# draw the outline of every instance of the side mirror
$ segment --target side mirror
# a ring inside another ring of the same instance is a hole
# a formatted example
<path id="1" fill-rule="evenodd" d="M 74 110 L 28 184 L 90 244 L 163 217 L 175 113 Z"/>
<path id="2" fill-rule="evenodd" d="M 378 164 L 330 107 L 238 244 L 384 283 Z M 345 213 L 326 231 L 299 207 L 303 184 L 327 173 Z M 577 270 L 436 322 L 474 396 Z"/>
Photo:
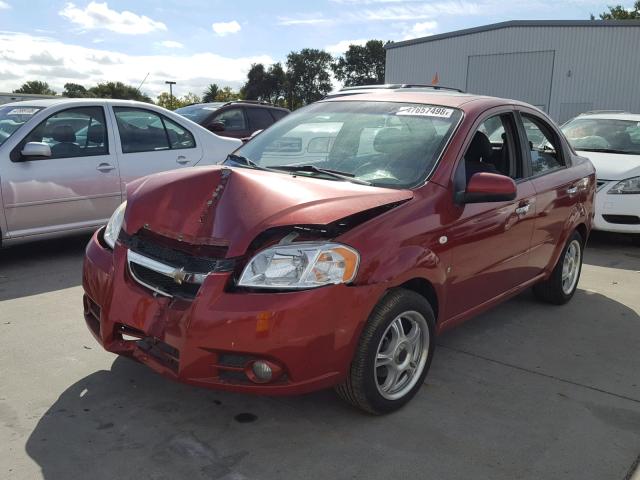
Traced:
<path id="1" fill-rule="evenodd" d="M 21 156 L 25 158 L 36 157 L 52 157 L 51 147 L 46 143 L 42 142 L 27 142 L 21 152 Z"/>
<path id="2" fill-rule="evenodd" d="M 498 202 L 514 200 L 517 194 L 517 187 L 513 179 L 504 175 L 494 173 L 482 172 L 474 174 L 469 181 L 465 192 L 461 192 L 460 204 L 473 203 Z"/>
<path id="3" fill-rule="evenodd" d="M 213 132 L 223 132 L 225 129 L 225 124 L 219 121 L 216 121 L 209 124 L 208 129 L 212 131 Z"/>

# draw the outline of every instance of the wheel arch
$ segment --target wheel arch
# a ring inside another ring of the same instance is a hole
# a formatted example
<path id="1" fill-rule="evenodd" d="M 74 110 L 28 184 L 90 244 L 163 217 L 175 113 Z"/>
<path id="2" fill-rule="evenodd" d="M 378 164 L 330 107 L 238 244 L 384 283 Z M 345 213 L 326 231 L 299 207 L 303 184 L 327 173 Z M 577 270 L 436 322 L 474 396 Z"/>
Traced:
<path id="1" fill-rule="evenodd" d="M 428 301 L 432 308 L 435 316 L 436 324 L 439 324 L 439 302 L 436 290 L 432 283 L 428 280 L 422 277 L 415 277 L 397 286 L 396 288 L 403 288 L 415 292 L 422 296 Z"/>

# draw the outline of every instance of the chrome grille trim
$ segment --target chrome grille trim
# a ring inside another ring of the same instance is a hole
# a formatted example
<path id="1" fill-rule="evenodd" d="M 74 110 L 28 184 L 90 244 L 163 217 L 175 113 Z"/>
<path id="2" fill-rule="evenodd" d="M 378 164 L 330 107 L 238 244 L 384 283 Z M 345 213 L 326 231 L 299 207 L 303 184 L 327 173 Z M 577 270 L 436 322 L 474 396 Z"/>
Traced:
<path id="1" fill-rule="evenodd" d="M 182 268 L 176 268 L 157 261 L 142 255 L 131 250 L 127 250 L 127 260 L 129 273 L 136 282 L 161 295 L 167 297 L 175 296 L 139 278 L 136 274 L 134 269 L 130 264 L 136 264 L 165 276 L 169 279 L 173 280 L 177 285 L 184 283 L 194 284 L 199 285 L 203 283 L 208 274 L 204 273 L 197 273 L 187 272 Z"/>

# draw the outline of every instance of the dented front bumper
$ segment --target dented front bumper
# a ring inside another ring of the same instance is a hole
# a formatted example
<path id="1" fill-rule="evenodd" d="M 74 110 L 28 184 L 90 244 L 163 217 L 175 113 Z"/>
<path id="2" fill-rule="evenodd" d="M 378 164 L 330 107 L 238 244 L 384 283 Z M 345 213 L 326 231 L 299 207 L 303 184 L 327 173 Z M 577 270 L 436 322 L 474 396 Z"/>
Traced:
<path id="1" fill-rule="evenodd" d="M 134 280 L 127 266 L 127 248 L 119 243 L 113 251 L 101 245 L 99 230 L 87 245 L 83 271 L 85 319 L 92 333 L 106 350 L 140 361 L 155 371 L 178 381 L 205 387 L 266 394 L 297 394 L 329 387 L 343 380 L 346 376 L 361 329 L 382 292 L 380 286 L 357 286 L 335 285 L 305 291 L 255 293 L 230 289 L 231 272 L 208 274 L 193 299 L 158 295 Z M 267 361 L 280 368 L 278 376 L 268 383 L 255 383 L 247 373 L 247 366 L 257 359 Z"/>

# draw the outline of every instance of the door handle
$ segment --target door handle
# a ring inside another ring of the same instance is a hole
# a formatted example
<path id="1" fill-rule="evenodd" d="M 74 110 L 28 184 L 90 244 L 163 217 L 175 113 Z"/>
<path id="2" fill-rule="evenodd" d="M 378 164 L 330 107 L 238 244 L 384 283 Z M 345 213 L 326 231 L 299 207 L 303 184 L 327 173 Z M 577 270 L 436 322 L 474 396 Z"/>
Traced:
<path id="1" fill-rule="evenodd" d="M 181 155 L 177 157 L 176 162 L 180 164 L 184 164 L 189 163 L 189 159 L 186 157 Z"/>
<path id="2" fill-rule="evenodd" d="M 115 169 L 115 166 L 112 165 L 108 163 L 100 163 L 96 168 L 98 171 L 106 173 L 111 171 Z"/>
<path id="3" fill-rule="evenodd" d="M 566 191 L 567 194 L 572 195 L 576 193 L 577 193 L 578 189 L 577 185 L 569 188 Z"/>
<path id="4" fill-rule="evenodd" d="M 526 215 L 528 212 L 530 208 L 530 205 L 528 204 L 517 207 L 515 210 L 515 213 L 520 216 Z"/>

